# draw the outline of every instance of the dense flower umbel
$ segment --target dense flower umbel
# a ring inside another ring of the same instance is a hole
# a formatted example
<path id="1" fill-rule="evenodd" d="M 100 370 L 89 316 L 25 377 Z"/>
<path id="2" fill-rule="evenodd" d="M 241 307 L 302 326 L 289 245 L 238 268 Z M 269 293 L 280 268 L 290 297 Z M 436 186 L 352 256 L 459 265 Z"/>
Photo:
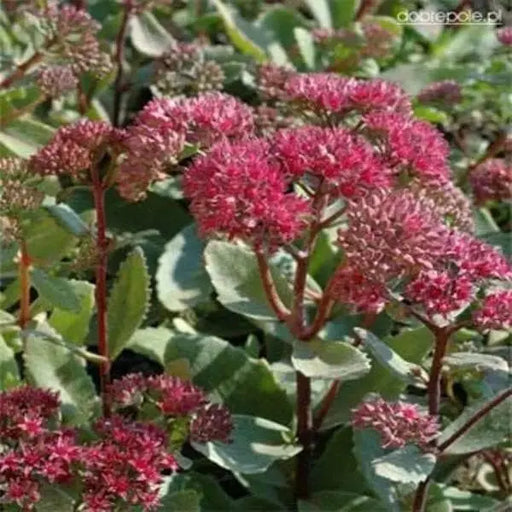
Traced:
<path id="1" fill-rule="evenodd" d="M 356 429 L 375 429 L 380 435 L 382 448 L 400 448 L 408 444 L 415 444 L 424 450 L 429 450 L 430 441 L 439 433 L 439 425 L 435 417 L 421 412 L 417 405 L 400 402 L 392 403 L 380 398 L 364 402 L 352 411 L 352 426 Z"/>
<path id="2" fill-rule="evenodd" d="M 497 31 L 497 36 L 498 40 L 502 45 L 507 46 L 512 46 L 512 27 L 508 26 L 510 27 L 505 27 Z"/>
<path id="3" fill-rule="evenodd" d="M 40 69 L 38 73 L 37 84 L 45 95 L 52 98 L 57 98 L 70 91 L 76 88 L 78 84 L 78 80 L 70 66 L 48 66 Z"/>
<path id="4" fill-rule="evenodd" d="M 421 180 L 416 179 L 409 183 L 408 188 L 418 197 L 426 197 L 433 201 L 435 205 L 436 211 L 443 219 L 446 224 L 462 231 L 471 232 L 474 230 L 474 223 L 471 202 L 461 189 L 457 187 L 450 181 L 439 183 L 435 181 L 422 182 Z"/>
<path id="5" fill-rule="evenodd" d="M 474 324 L 481 330 L 485 331 L 490 329 L 505 330 L 512 328 L 512 290 L 501 290 L 493 292 L 485 297 L 480 308 L 475 311 L 473 315 Z"/>
<path id="6" fill-rule="evenodd" d="M 258 90 L 263 98 L 266 100 L 284 100 L 288 98 L 284 87 L 287 81 L 290 77 L 295 75 L 294 71 L 285 67 L 270 63 L 264 63 L 257 68 L 256 77 L 256 83 Z"/>
<path id="7" fill-rule="evenodd" d="M 365 116 L 366 125 L 370 135 L 377 138 L 383 145 L 382 154 L 387 164 L 398 171 L 410 173 L 424 181 L 434 181 L 438 183 L 446 183 L 449 179 L 450 172 L 447 162 L 449 151 L 448 144 L 434 127 L 424 121 L 416 121 L 407 116 L 389 112 L 376 112 Z"/>
<path id="8" fill-rule="evenodd" d="M 464 275 L 454 277 L 448 272 L 441 272 L 433 270 L 428 270 L 420 273 L 417 278 L 410 282 L 406 289 L 405 293 L 408 299 L 414 304 L 420 304 L 429 316 L 433 316 L 438 315 L 446 317 L 450 313 L 460 310 L 463 306 L 467 306 L 472 299 L 474 294 L 474 289 L 473 282 L 468 276 Z"/>
<path id="9" fill-rule="evenodd" d="M 418 199 L 409 191 L 404 189 L 389 193 L 382 190 L 377 191 L 351 203 L 347 209 L 348 228 L 339 231 L 339 242 L 349 261 L 366 276 L 379 282 L 385 282 L 393 278 L 416 275 L 420 270 L 433 268 L 435 261 L 445 255 L 448 231 L 436 213 L 434 204 L 426 199 Z"/>
<path id="10" fill-rule="evenodd" d="M 418 93 L 417 98 L 421 103 L 435 103 L 452 104 L 460 102 L 462 98 L 461 88 L 459 84 L 452 80 L 445 80 L 430 84 L 424 88 Z"/>
<path id="11" fill-rule="evenodd" d="M 378 313 L 384 308 L 387 298 L 387 289 L 380 283 L 371 281 L 364 276 L 358 269 L 353 266 L 347 265 L 341 265 L 336 271 L 331 281 L 328 292 L 331 297 L 341 303 L 348 306 L 358 312 Z"/>
<path id="12" fill-rule="evenodd" d="M 373 148 L 363 139 L 341 128 L 333 129 L 309 126 L 300 128 L 284 130 L 277 132 L 273 140 L 273 150 L 285 173 L 294 178 L 302 178 L 307 173 L 326 180 L 334 194 L 349 197 L 361 195 L 365 190 L 380 187 L 387 187 L 390 183 L 390 174 L 374 153 Z"/>
<path id="13" fill-rule="evenodd" d="M 411 108 L 409 99 L 403 90 L 395 84 L 379 80 L 365 80 L 348 79 L 335 74 L 325 73 L 311 73 L 307 74 L 298 74 L 290 77 L 284 86 L 289 99 L 303 103 L 313 110 L 333 114 L 345 113 L 354 110 L 359 110 L 364 112 L 372 110 L 389 110 L 397 112 L 410 113 Z"/>
<path id="14" fill-rule="evenodd" d="M 50 391 L 40 389 L 27 386 L 13 389 L 7 392 L 0 393 L 0 443 L 12 440 L 15 441 L 21 438 L 30 437 L 41 433 L 49 420 L 57 414 L 60 404 L 57 394 Z"/>
<path id="15" fill-rule="evenodd" d="M 488 200 L 496 200 L 498 201 L 512 199 L 512 163 L 504 159 L 489 159 L 481 164 L 471 171 L 469 178 L 477 203 L 482 203 Z"/>
<path id="16" fill-rule="evenodd" d="M 309 206 L 306 200 L 286 191 L 287 184 L 279 165 L 271 156 L 269 144 L 259 139 L 243 142 L 233 143 L 223 142 L 213 147 L 209 153 L 196 159 L 185 175 L 184 180 L 184 190 L 187 197 L 191 199 L 191 210 L 197 220 L 200 232 L 204 235 L 223 234 L 230 238 L 238 237 L 258 246 L 266 242 L 271 247 L 290 242 L 296 238 L 305 226 L 305 219 L 309 211 Z"/>
<path id="17" fill-rule="evenodd" d="M 84 178 L 84 172 L 88 171 L 93 163 L 98 163 L 109 145 L 115 138 L 117 132 L 105 122 L 84 120 L 58 129 L 52 140 L 29 160 L 29 166 L 32 171 L 40 175 L 67 174 L 79 178 Z"/>
<path id="18" fill-rule="evenodd" d="M 128 409 L 141 409 L 147 402 L 156 405 L 166 419 L 186 418 L 188 422 L 189 437 L 191 441 L 201 442 L 216 441 L 228 442 L 233 428 L 231 416 L 228 410 L 222 405 L 210 403 L 204 393 L 191 383 L 175 377 L 163 375 L 146 377 L 141 374 L 131 374 L 111 383 L 110 394 L 114 408 L 121 411 Z M 172 430 L 172 422 L 168 424 Z"/>
<path id="19" fill-rule="evenodd" d="M 40 206 L 44 198 L 44 194 L 33 186 L 29 185 L 28 180 L 32 177 L 28 169 L 27 162 L 21 158 L 13 157 L 8 157 L 4 158 L 0 158 L 0 214 L 4 214 L 11 217 L 15 217 L 19 214 L 28 210 L 32 210 Z"/>
<path id="20" fill-rule="evenodd" d="M 155 510 L 159 504 L 158 491 L 163 472 L 178 469 L 178 465 L 173 457 L 166 452 L 167 436 L 165 432 L 157 427 L 146 423 L 129 422 L 116 416 L 109 419 L 101 419 L 94 428 L 100 437 L 99 441 L 82 449 L 83 474 L 81 475 L 84 488 L 84 496 L 85 510 L 92 512 L 105 512 L 116 509 L 121 504 L 142 506 L 143 510 Z"/>

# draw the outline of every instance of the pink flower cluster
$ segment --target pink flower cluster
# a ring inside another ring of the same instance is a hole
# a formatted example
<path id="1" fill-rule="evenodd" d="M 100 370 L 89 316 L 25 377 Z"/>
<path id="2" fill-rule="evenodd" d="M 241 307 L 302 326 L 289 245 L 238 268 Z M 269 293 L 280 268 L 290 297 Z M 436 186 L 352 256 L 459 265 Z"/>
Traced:
<path id="1" fill-rule="evenodd" d="M 97 164 L 112 143 L 116 138 L 117 131 L 104 122 L 84 120 L 58 129 L 51 141 L 29 159 L 29 167 L 34 173 L 42 175 L 59 174 L 67 174 L 79 178 L 84 178 L 93 164 Z"/>
<path id="2" fill-rule="evenodd" d="M 343 249 L 347 259 L 364 275 L 379 282 L 384 283 L 394 278 L 415 275 L 422 269 L 429 269 L 433 267 L 433 262 L 445 255 L 446 245 L 447 229 L 441 222 L 432 203 L 425 199 L 419 200 L 408 190 L 403 189 L 390 192 L 379 190 L 351 203 L 347 210 L 348 228 L 339 231 L 339 243 Z"/>
<path id="3" fill-rule="evenodd" d="M 382 146 L 382 155 L 388 166 L 402 172 L 410 173 L 423 181 L 434 181 L 438 183 L 444 183 L 449 180 L 450 172 L 447 162 L 449 151 L 449 146 L 438 131 L 428 123 L 421 121 L 417 121 L 407 116 L 392 112 L 376 112 L 365 115 L 365 123 L 370 135 L 376 138 Z"/>
<path id="4" fill-rule="evenodd" d="M 15 504 L 25 511 L 32 511 L 41 498 L 42 486 L 62 486 L 62 489 L 79 489 L 78 504 L 86 512 L 107 512 L 128 505 L 141 506 L 144 511 L 154 510 L 158 504 L 158 491 L 164 473 L 177 470 L 178 466 L 173 456 L 167 453 L 167 433 L 153 424 L 129 421 L 117 416 L 99 421 L 94 428 L 97 438 L 80 443 L 78 432 L 59 426 L 57 415 L 60 403 L 55 393 L 26 386 L 0 393 L 0 432 L 3 448 L 0 454 L 0 487 L 2 491 L 2 503 Z"/>
<path id="5" fill-rule="evenodd" d="M 78 80 L 70 66 L 62 66 L 56 65 L 43 67 L 38 73 L 37 84 L 45 95 L 52 98 L 57 98 L 76 88 L 78 84 Z"/>
<path id="6" fill-rule="evenodd" d="M 373 429 L 380 434 L 382 448 L 400 448 L 408 444 L 415 444 L 423 450 L 428 452 L 432 440 L 439 432 L 440 426 L 435 417 L 421 412 L 417 405 L 401 402 L 388 402 L 380 398 L 361 403 L 357 408 L 352 411 L 352 426 L 356 429 Z"/>
<path id="7" fill-rule="evenodd" d="M 512 328 L 512 290 L 501 290 L 493 292 L 485 297 L 480 307 L 474 312 L 473 317 L 474 323 L 480 330 L 485 331 L 490 329 L 503 330 Z"/>
<path id="8" fill-rule="evenodd" d="M 461 86 L 453 80 L 442 80 L 444 81 L 435 82 L 425 87 L 418 93 L 417 98 L 421 103 L 437 103 L 452 104 L 460 102 L 462 98 Z"/>
<path id="9" fill-rule="evenodd" d="M 126 409 L 134 408 L 139 411 L 146 403 L 152 403 L 156 405 L 165 418 L 188 418 L 189 437 L 191 441 L 203 443 L 211 441 L 229 442 L 230 436 L 233 429 L 233 425 L 230 413 L 224 406 L 210 403 L 203 392 L 191 383 L 178 378 L 164 375 L 146 377 L 141 374 L 130 374 L 112 383 L 110 387 L 110 395 L 114 409 L 121 412 Z"/>
<path id="10" fill-rule="evenodd" d="M 469 179 L 477 202 L 482 203 L 489 200 L 499 201 L 512 199 L 512 163 L 504 159 L 496 158 L 487 160 L 473 169 L 469 175 Z"/>
<path id="11" fill-rule="evenodd" d="M 167 453 L 167 435 L 165 431 L 151 424 L 127 421 L 118 416 L 110 419 L 102 419 L 94 426 L 99 439 L 93 444 L 82 448 L 81 461 L 83 468 L 80 476 L 84 486 L 83 499 L 86 510 L 93 512 L 108 512 L 123 504 L 135 506 L 140 505 L 145 510 L 153 510 L 158 508 L 159 502 L 158 492 L 164 472 L 178 470 L 178 465 L 173 456 Z"/>
<path id="12" fill-rule="evenodd" d="M 304 228 L 309 211 L 308 201 L 287 191 L 288 184 L 277 162 L 272 158 L 270 145 L 264 140 L 253 140 L 233 143 L 222 142 L 214 146 L 209 153 L 196 159 L 185 175 L 184 180 L 184 192 L 191 201 L 191 210 L 197 220 L 200 232 L 204 236 L 220 233 L 230 238 L 238 237 L 257 245 L 265 243 L 272 247 L 293 241 Z"/>
<path id="13" fill-rule="evenodd" d="M 453 229 L 444 222 L 434 201 L 423 194 L 418 195 L 407 188 L 393 191 L 378 190 L 349 203 L 346 213 L 348 226 L 339 230 L 338 241 L 344 252 L 347 265 L 365 277 L 358 292 L 367 291 L 367 297 L 370 304 L 379 296 L 375 291 L 405 277 L 408 281 L 403 294 L 414 306 L 420 305 L 430 318 L 436 315 L 446 316 L 463 308 L 473 301 L 478 290 L 490 280 L 512 280 L 512 266 L 499 251 L 467 233 Z M 343 283 L 344 272 L 340 269 L 340 276 L 334 276 L 333 281 L 342 292 L 339 296 L 341 301 L 348 303 L 354 302 L 339 283 Z M 496 313 L 496 318 L 504 318 L 500 313 Z M 382 300 L 387 294 L 379 293 Z"/>
<path id="14" fill-rule="evenodd" d="M 335 190 L 334 196 L 343 196 L 349 198 L 362 194 L 365 190 L 381 187 L 388 187 L 391 182 L 389 170 L 385 168 L 374 152 L 373 147 L 361 137 L 353 134 L 342 128 L 331 129 L 311 126 L 301 128 L 282 130 L 276 133 L 272 141 L 274 153 L 286 174 L 294 179 L 302 179 L 307 173 L 325 181 Z"/>
<path id="15" fill-rule="evenodd" d="M 497 32 L 497 38 L 500 43 L 505 46 L 512 46 L 512 27 L 508 26 L 500 29 Z"/>
<path id="16" fill-rule="evenodd" d="M 146 105 L 126 131 L 125 145 L 126 151 L 117 176 L 118 187 L 121 195 L 129 200 L 135 201 L 144 198 L 147 187 L 154 181 L 164 178 L 169 166 L 177 162 L 186 142 L 204 147 L 208 147 L 218 140 L 245 138 L 254 131 L 254 122 L 251 109 L 229 95 L 216 92 L 211 92 L 193 98 L 173 100 L 169 99 L 155 99 Z"/>
<path id="17" fill-rule="evenodd" d="M 375 313 L 379 313 L 385 306 L 387 299 L 387 291 L 385 286 L 381 283 L 369 279 L 364 275 L 353 265 L 340 265 L 331 280 L 328 292 L 331 297 L 339 302 L 353 308 L 356 312 Z"/>
<path id="18" fill-rule="evenodd" d="M 293 74 L 284 85 L 288 100 L 300 102 L 313 110 L 330 114 L 345 114 L 353 110 L 365 112 L 373 110 L 387 110 L 407 114 L 411 112 L 410 100 L 404 91 L 393 83 L 380 80 L 366 80 L 347 79 L 336 74 L 326 73 Z"/>
<path id="19" fill-rule="evenodd" d="M 474 288 L 473 281 L 466 275 L 454 277 L 446 271 L 427 270 L 421 272 L 415 279 L 408 284 L 405 294 L 409 300 L 415 303 L 421 304 L 428 315 L 431 316 L 438 315 L 445 316 L 460 309 L 470 303 L 474 295 Z"/>

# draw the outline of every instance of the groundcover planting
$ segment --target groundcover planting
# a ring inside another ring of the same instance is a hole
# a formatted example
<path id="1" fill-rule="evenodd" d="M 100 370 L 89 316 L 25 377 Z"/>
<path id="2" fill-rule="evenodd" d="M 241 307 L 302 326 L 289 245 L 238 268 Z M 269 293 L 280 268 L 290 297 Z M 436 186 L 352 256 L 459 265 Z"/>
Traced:
<path id="1" fill-rule="evenodd" d="M 512 187 L 512 24 L 511 2 L 372 0 L 73 0 L 3 0 L 0 15 L 0 510 L 8 512 L 218 512 L 447 512 L 512 511 L 512 391 L 509 375 L 512 317 L 511 213 Z"/>

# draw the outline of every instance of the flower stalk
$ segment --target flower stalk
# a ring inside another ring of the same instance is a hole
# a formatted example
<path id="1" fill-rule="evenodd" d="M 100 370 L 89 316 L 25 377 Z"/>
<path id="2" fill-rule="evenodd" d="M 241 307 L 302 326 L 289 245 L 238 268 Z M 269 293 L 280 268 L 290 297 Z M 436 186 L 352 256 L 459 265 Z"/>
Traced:
<path id="1" fill-rule="evenodd" d="M 93 196 L 96 213 L 96 226 L 97 230 L 96 237 L 97 258 L 96 267 L 96 282 L 95 295 L 97 311 L 97 330 L 98 352 L 105 359 L 100 365 L 100 388 L 103 404 L 103 412 L 107 418 L 110 414 L 110 401 L 108 395 L 107 389 L 110 382 L 110 361 L 108 343 L 107 318 L 107 274 L 108 252 L 108 240 L 106 232 L 105 188 L 100 178 L 98 168 L 94 165 L 91 170 Z"/>
<path id="2" fill-rule="evenodd" d="M 31 286 L 30 281 L 30 273 L 31 259 L 28 253 L 26 242 L 23 239 L 20 243 L 20 253 L 18 265 L 20 289 L 20 306 L 18 322 L 20 328 L 23 330 L 25 329 L 30 320 L 30 290 Z"/>

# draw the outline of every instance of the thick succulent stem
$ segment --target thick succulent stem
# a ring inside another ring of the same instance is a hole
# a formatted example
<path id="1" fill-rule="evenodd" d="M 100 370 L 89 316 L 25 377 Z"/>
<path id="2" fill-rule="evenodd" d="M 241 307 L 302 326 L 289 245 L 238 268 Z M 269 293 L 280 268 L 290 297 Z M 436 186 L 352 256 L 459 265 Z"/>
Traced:
<path id="1" fill-rule="evenodd" d="M 20 244 L 20 255 L 18 265 L 20 289 L 20 305 L 18 322 L 20 329 L 25 329 L 25 328 L 30 320 L 30 290 L 31 286 L 30 281 L 30 271 L 31 259 L 28 253 L 26 243 L 23 239 Z"/>
<path id="2" fill-rule="evenodd" d="M 100 363 L 100 388 L 103 404 L 103 411 L 105 416 L 110 416 L 110 403 L 107 390 L 110 380 L 110 364 L 108 342 L 107 319 L 107 274 L 108 252 L 108 240 L 106 232 L 105 190 L 99 176 L 97 169 L 92 169 L 92 179 L 94 203 L 96 212 L 96 243 L 97 255 L 96 270 L 96 284 L 95 293 L 97 313 L 97 331 L 98 351 L 101 356 L 105 358 L 105 362 Z"/>

